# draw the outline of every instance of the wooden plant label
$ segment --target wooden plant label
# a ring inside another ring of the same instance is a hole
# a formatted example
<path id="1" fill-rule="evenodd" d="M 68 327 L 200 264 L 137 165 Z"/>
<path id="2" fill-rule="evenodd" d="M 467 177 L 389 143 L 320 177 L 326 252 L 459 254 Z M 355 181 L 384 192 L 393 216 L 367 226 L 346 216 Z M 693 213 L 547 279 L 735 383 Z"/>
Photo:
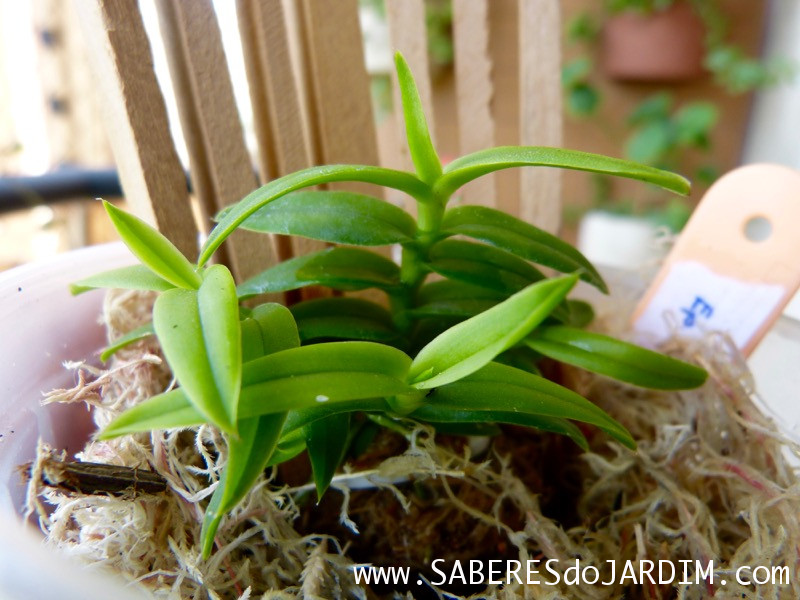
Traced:
<path id="1" fill-rule="evenodd" d="M 745 357 L 750 354 L 781 313 L 800 285 L 800 235 L 796 226 L 800 221 L 800 171 L 776 165 L 751 165 L 734 170 L 712 186 L 700 203 L 648 291 L 638 305 L 632 320 L 644 343 L 659 343 L 674 333 L 685 336 L 701 336 L 710 331 L 726 331 Z"/>

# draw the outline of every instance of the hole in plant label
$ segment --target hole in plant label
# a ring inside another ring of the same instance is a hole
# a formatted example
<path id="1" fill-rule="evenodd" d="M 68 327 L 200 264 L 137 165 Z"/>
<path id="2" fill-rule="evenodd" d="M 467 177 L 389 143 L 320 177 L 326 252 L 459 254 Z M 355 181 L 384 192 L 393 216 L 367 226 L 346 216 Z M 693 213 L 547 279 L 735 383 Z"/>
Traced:
<path id="1" fill-rule="evenodd" d="M 768 219 L 762 216 L 751 217 L 745 224 L 744 229 L 745 237 L 752 242 L 758 243 L 766 240 L 772 235 L 772 224 Z"/>

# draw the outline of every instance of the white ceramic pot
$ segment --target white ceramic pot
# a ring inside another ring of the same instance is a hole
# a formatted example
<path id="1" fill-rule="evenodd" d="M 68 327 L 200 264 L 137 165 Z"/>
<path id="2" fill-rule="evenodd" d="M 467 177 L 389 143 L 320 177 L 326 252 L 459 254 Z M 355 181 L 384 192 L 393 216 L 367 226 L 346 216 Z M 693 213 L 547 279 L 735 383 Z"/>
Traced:
<path id="1" fill-rule="evenodd" d="M 598 210 L 588 212 L 581 221 L 578 233 L 578 248 L 588 259 L 598 266 L 635 271 L 654 262 L 663 256 L 656 243 L 658 229 L 646 218 L 611 213 Z"/>
<path id="2" fill-rule="evenodd" d="M 142 598 L 139 593 L 97 573 L 88 571 L 42 546 L 33 533 L 20 527 L 20 514 L 25 490 L 16 467 L 33 458 L 38 438 L 72 454 L 81 448 L 93 426 L 85 407 L 41 406 L 42 393 L 55 388 L 72 386 L 74 376 L 62 367 L 62 362 L 95 356 L 105 343 L 104 331 L 98 320 L 104 292 L 96 291 L 72 298 L 68 290 L 69 283 L 100 271 L 132 263 L 136 260 L 120 242 L 83 249 L 0 273 L 0 335 L 2 354 L 0 364 L 0 520 L 0 597 L 11 599 L 50 598 L 92 600 Z"/>

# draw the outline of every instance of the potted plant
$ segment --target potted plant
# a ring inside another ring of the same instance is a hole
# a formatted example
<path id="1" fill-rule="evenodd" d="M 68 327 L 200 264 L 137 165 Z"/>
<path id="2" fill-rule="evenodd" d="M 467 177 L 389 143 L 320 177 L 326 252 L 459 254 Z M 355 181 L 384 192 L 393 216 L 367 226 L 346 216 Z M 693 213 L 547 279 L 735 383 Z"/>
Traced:
<path id="1" fill-rule="evenodd" d="M 75 283 L 75 293 L 104 286 L 156 293 L 151 320 L 115 341 L 105 357 L 154 334 L 178 385 L 119 412 L 119 405 L 103 414 L 102 453 L 152 450 L 149 466 L 169 473 L 168 481 L 183 493 L 165 509 L 159 500 L 150 507 L 149 523 L 162 531 L 134 534 L 142 544 L 156 543 L 193 565 L 196 586 L 228 572 L 227 589 L 236 587 L 241 566 L 227 563 L 234 545 L 246 544 L 243 557 L 263 565 L 272 559 L 268 547 L 280 538 L 288 545 L 274 560 L 286 562 L 307 537 L 286 537 L 285 524 L 260 529 L 268 544 L 252 547 L 237 527 L 252 518 L 262 521 L 279 509 L 264 472 L 307 454 L 317 499 L 322 498 L 338 474 L 345 457 L 379 430 L 401 432 L 412 446 L 400 466 L 401 475 L 421 474 L 410 468 L 420 444 L 429 444 L 429 458 L 438 452 L 433 433 L 468 435 L 498 434 L 501 423 L 560 434 L 587 449 L 587 436 L 607 435 L 622 447 L 635 448 L 636 441 L 617 420 L 563 384 L 555 364 L 568 364 L 645 388 L 682 389 L 697 387 L 707 379 L 703 368 L 582 328 L 592 319 L 591 306 L 567 297 L 578 279 L 607 292 L 603 278 L 580 253 L 559 239 L 498 210 L 447 203 L 464 183 L 496 170 L 525 166 L 553 166 L 638 179 L 684 194 L 689 187 L 683 178 L 648 166 L 575 151 L 534 147 L 508 147 L 485 150 L 457 159 L 443 169 L 431 142 L 414 81 L 403 58 L 396 56 L 409 147 L 416 173 L 366 166 L 338 165 L 309 168 L 270 182 L 222 213 L 193 265 L 165 237 L 136 218 L 107 204 L 108 213 L 120 235 L 142 264 L 100 273 Z M 342 245 L 285 261 L 238 285 L 224 265 L 209 263 L 216 249 L 238 227 L 268 233 L 299 235 Z M 273 303 L 251 304 L 258 295 L 300 289 L 313 284 L 343 291 L 376 288 L 385 294 L 385 304 L 347 296 L 316 298 L 287 307 Z M 340 191 L 305 191 L 308 187 L 340 181 L 361 181 L 401 190 L 417 200 L 418 219 L 379 199 Z M 351 588 L 346 583 L 316 578 L 309 562 L 294 583 L 322 595 Z M 159 581 L 161 560 L 147 556 L 136 564 L 146 572 L 131 575 Z M 363 247 L 400 244 L 403 256 L 399 265 Z M 332 561 L 318 535 L 309 560 Z M 266 581 L 278 587 L 289 585 L 278 567 Z M 446 442 L 448 461 L 464 444 L 456 438 Z M 205 490 L 192 496 L 189 482 L 206 481 Z M 177 474 L 170 470 L 179 458 L 190 462 Z M 563 274 L 548 278 L 533 263 Z M 425 466 L 444 475 L 444 463 Z M 160 539 L 178 526 L 184 533 Z M 187 438 L 180 430 L 201 427 Z M 394 485 L 378 477 L 376 485 Z M 343 512 L 342 522 L 356 526 Z"/>
<path id="2" fill-rule="evenodd" d="M 653 83 L 677 83 L 690 81 L 711 73 L 717 83 L 731 93 L 742 93 L 783 81 L 796 70 L 791 62 L 780 58 L 765 61 L 750 57 L 740 47 L 727 41 L 728 26 L 724 11 L 718 0 L 604 0 L 598 14 L 589 12 L 581 13 L 569 23 L 568 38 L 574 42 L 594 43 L 599 39 L 602 68 L 610 78 L 621 81 Z"/>
<path id="3" fill-rule="evenodd" d="M 690 2 L 679 0 L 613 0 L 606 4 L 610 14 L 602 29 L 602 60 L 605 71 L 613 79 L 628 81 L 667 82 L 679 82 L 698 78 L 704 74 L 704 48 L 705 29 L 702 21 L 693 10 Z"/>

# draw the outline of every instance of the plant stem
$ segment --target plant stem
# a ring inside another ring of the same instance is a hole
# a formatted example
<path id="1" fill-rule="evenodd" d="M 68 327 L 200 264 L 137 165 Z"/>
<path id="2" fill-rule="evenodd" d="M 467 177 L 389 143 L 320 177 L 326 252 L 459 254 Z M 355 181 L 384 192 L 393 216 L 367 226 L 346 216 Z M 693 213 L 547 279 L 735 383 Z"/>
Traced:
<path id="1" fill-rule="evenodd" d="M 425 264 L 428 258 L 428 251 L 438 237 L 447 200 L 436 196 L 431 192 L 429 196 L 416 198 L 418 211 L 417 222 L 417 229 L 413 243 L 403 245 L 401 263 L 401 290 L 391 297 L 392 311 L 395 316 L 395 325 L 402 331 L 407 333 L 413 323 L 413 319 L 406 315 L 404 311 L 414 307 L 416 293 L 428 272 Z"/>

